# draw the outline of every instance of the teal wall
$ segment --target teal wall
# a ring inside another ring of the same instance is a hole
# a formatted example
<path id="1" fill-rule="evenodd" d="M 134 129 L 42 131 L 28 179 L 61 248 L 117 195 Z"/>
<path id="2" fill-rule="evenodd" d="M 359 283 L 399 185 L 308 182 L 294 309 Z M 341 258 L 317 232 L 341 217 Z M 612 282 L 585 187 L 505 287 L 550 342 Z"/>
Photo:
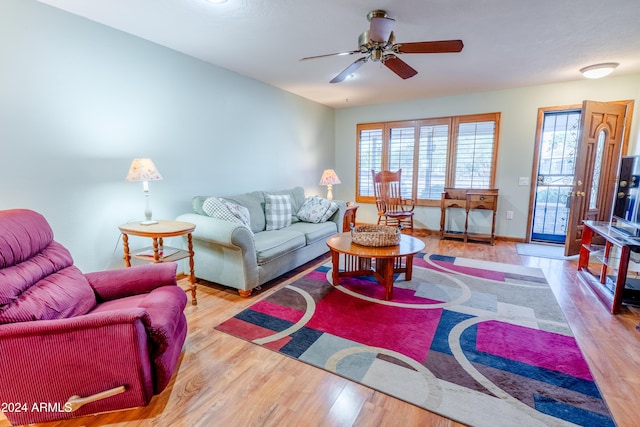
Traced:
<path id="1" fill-rule="evenodd" d="M 191 197 L 200 194 L 228 194 L 256 190 L 276 190 L 301 184 L 310 195 L 326 191 L 317 185 L 323 170 L 334 167 L 334 110 L 281 90 L 127 34 L 31 0 L 1 0 L 0 11 L 0 209 L 27 208 L 42 212 L 52 225 L 57 240 L 69 248 L 82 271 L 91 271 L 121 264 L 118 224 L 143 218 L 144 204 L 141 184 L 123 182 L 133 157 L 151 157 L 165 180 L 150 183 L 154 218 L 172 219 L 189 210 Z"/>

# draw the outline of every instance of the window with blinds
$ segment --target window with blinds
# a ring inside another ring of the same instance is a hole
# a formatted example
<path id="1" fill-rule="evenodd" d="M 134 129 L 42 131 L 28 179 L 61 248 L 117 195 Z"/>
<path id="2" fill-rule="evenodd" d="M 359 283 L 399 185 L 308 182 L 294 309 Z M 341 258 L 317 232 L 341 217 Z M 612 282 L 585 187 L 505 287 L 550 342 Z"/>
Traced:
<path id="1" fill-rule="evenodd" d="M 458 135 L 455 144 L 456 148 L 455 165 L 455 176 L 453 188 L 464 188 L 485 189 L 490 188 L 492 182 L 493 170 L 495 131 L 496 124 L 493 120 L 484 122 L 460 123 L 458 129 Z"/>
<path id="2" fill-rule="evenodd" d="M 381 170 L 383 149 L 383 129 L 375 127 L 370 128 L 364 127 L 358 130 L 358 142 L 359 150 L 357 170 L 357 194 L 367 197 L 374 197 L 373 179 L 371 170 Z"/>
<path id="3" fill-rule="evenodd" d="M 449 117 L 408 121 L 361 124 L 357 125 L 357 178 L 356 201 L 363 202 L 373 202 L 374 195 L 371 171 L 402 169 L 402 193 L 405 198 L 413 198 L 417 205 L 437 206 L 445 187 L 464 188 L 493 188 L 495 179 L 495 170 L 500 112 L 480 115 Z"/>
<path id="4" fill-rule="evenodd" d="M 412 198 L 413 168 L 414 163 L 415 137 L 415 127 L 401 127 L 399 128 L 391 128 L 389 135 L 389 148 L 388 170 L 394 170 L 402 169 L 401 180 L 400 184 L 402 197 L 407 198 Z"/>

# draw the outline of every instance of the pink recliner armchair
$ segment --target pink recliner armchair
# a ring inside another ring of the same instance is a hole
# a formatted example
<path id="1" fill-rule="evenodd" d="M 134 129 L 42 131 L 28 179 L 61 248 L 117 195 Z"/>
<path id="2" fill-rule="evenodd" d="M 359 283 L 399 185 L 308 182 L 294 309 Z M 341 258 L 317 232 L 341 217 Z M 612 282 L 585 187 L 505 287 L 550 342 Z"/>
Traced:
<path id="1" fill-rule="evenodd" d="M 124 269 L 84 274 L 74 265 L 70 252 L 53 239 L 53 232 L 43 216 L 29 209 L 0 210 L 0 397 L 7 418 L 13 425 L 65 419 L 87 414 L 146 405 L 154 394 L 160 393 L 168 384 L 176 368 L 186 335 L 187 327 L 184 311 L 187 300 L 185 292 L 176 285 L 176 263 L 150 264 Z"/>

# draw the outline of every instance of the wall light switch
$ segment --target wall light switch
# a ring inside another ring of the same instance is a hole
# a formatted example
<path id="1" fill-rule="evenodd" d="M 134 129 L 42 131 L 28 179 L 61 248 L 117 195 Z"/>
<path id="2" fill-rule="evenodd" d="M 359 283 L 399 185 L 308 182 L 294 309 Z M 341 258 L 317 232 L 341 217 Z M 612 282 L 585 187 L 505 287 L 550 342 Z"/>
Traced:
<path id="1" fill-rule="evenodd" d="M 506 214 L 506 219 L 509 220 L 513 220 L 513 218 L 514 212 L 512 211 L 507 211 Z"/>
<path id="2" fill-rule="evenodd" d="M 521 186 L 528 186 L 529 184 L 529 177 L 519 177 L 518 185 Z"/>

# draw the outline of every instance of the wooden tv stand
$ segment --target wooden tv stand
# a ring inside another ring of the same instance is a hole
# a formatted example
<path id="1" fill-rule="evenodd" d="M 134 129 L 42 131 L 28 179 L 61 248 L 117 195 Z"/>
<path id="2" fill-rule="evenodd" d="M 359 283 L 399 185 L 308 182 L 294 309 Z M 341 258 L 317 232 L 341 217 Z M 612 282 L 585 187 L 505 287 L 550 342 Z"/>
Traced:
<path id="1" fill-rule="evenodd" d="M 613 315 L 619 312 L 623 303 L 628 302 L 637 304 L 639 291 L 634 291 L 630 289 L 625 289 L 631 281 L 637 281 L 636 286 L 640 284 L 640 278 L 631 278 L 628 274 L 628 268 L 631 255 L 640 261 L 640 238 L 631 237 L 622 232 L 615 229 L 610 222 L 584 221 L 581 250 L 580 248 L 577 275 L 585 284 L 589 286 L 604 305 L 605 305 Z"/>

